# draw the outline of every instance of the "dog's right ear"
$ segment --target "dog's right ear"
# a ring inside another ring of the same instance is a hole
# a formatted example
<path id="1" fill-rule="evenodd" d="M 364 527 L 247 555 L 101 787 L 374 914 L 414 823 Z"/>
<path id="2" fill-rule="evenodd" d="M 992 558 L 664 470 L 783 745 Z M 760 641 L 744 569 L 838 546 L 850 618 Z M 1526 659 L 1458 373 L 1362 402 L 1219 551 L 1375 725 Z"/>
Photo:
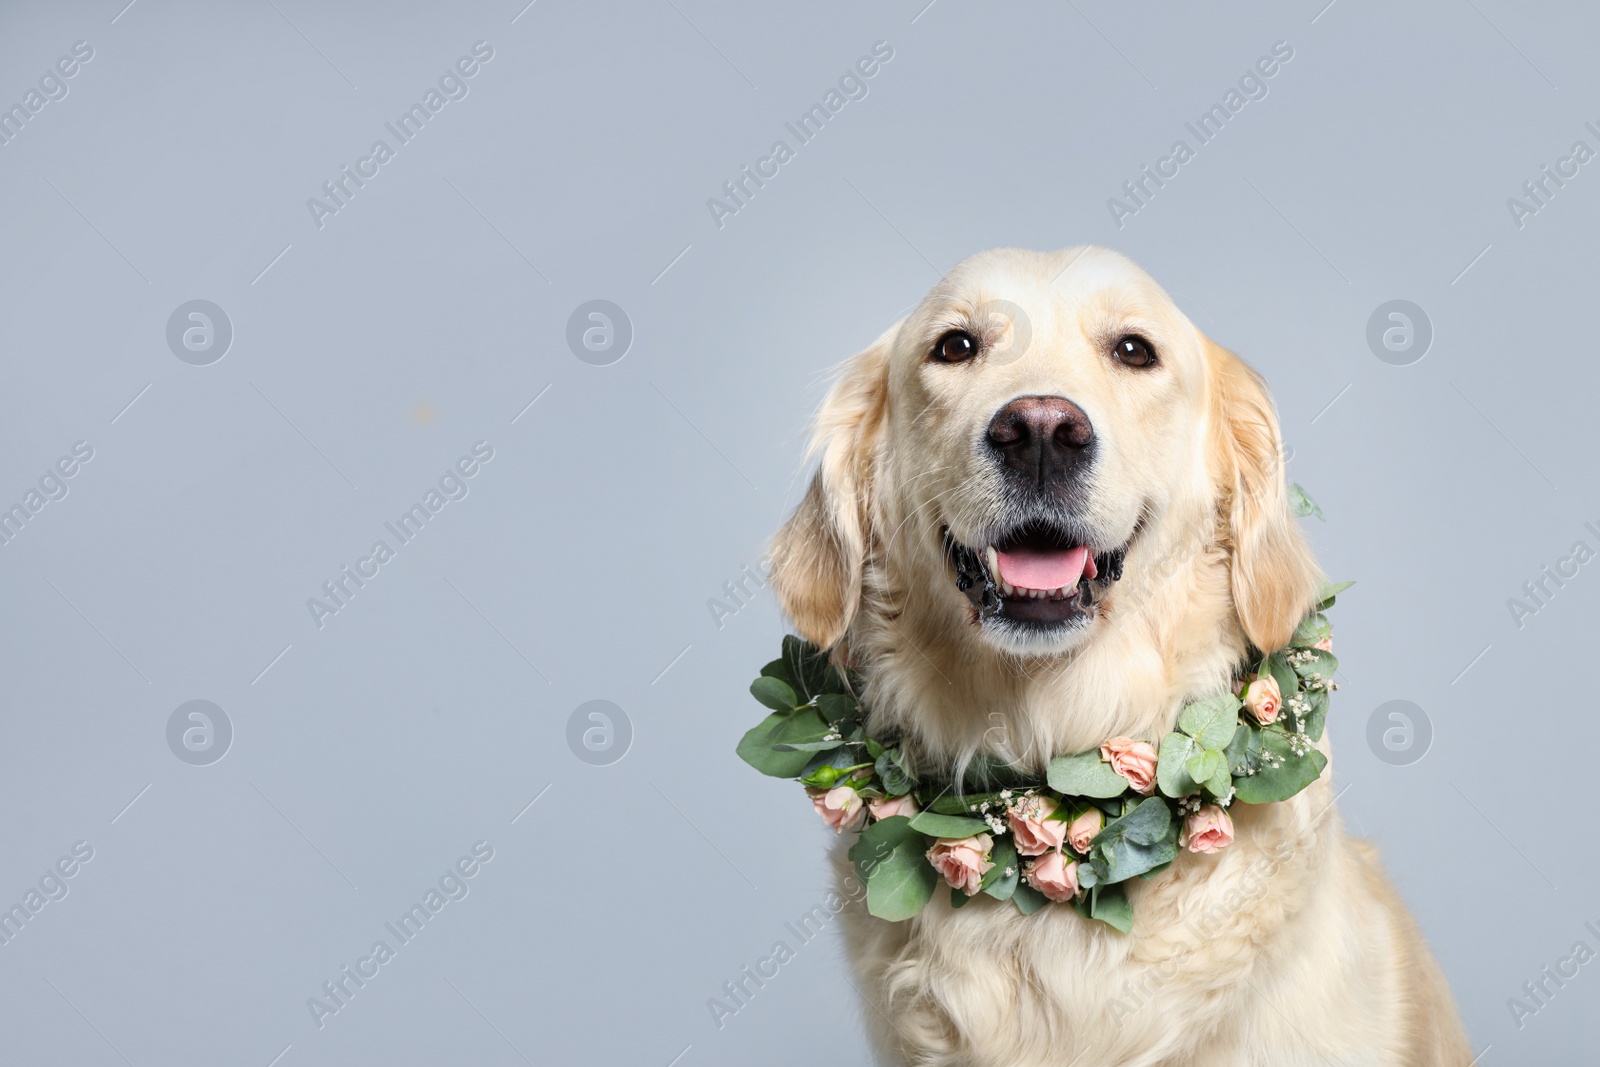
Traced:
<path id="1" fill-rule="evenodd" d="M 848 361 L 813 422 L 809 456 L 821 454 L 821 461 L 804 498 L 771 544 L 772 580 L 779 604 L 803 638 L 825 649 L 834 645 L 844 635 L 854 617 L 861 598 L 862 574 L 871 531 L 873 472 L 886 413 L 889 354 L 899 327 L 898 322 L 866 349 Z"/>

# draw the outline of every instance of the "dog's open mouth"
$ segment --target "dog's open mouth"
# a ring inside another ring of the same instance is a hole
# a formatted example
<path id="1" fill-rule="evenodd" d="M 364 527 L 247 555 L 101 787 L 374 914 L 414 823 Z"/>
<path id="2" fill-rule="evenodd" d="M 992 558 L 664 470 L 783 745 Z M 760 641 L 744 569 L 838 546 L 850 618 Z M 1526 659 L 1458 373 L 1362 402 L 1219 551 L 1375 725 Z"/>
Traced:
<path id="1" fill-rule="evenodd" d="M 1126 546 L 1098 553 L 1076 540 L 1070 532 L 1046 523 L 1031 522 L 1011 529 L 979 549 L 956 542 L 947 528 L 943 531 L 946 550 L 955 571 L 957 587 L 974 603 L 982 617 L 1002 617 L 1017 623 L 1050 627 L 1090 616 L 1106 588 L 1120 578 Z"/>

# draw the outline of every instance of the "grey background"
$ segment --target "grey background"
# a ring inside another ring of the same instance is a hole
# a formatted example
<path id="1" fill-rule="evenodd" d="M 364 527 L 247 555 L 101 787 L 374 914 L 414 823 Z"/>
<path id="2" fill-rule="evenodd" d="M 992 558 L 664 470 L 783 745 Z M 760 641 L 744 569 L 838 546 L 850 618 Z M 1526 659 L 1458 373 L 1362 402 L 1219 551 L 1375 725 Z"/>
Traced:
<path id="1" fill-rule="evenodd" d="M 6 1061 L 99 1064 L 633 1063 L 644 1066 L 869 1061 L 834 930 L 807 946 L 720 1031 L 705 1004 L 826 893 L 825 834 L 794 787 L 758 778 L 733 757 L 734 741 L 762 712 L 743 692 L 784 628 L 768 592 L 717 626 L 706 603 L 760 555 L 801 485 L 804 427 L 836 362 L 862 347 L 958 259 L 990 246 L 1101 243 L 1133 255 L 1211 335 L 1260 367 L 1275 390 L 1297 479 L 1328 514 L 1309 528 L 1328 572 L 1360 581 L 1334 615 L 1346 681 L 1331 718 L 1346 819 L 1378 843 L 1452 982 L 1483 1064 L 1588 1062 L 1600 973 L 1588 966 L 1519 1030 L 1505 1003 L 1600 921 L 1592 846 L 1593 656 L 1600 564 L 1590 564 L 1519 630 L 1506 601 L 1600 522 L 1593 448 L 1595 163 L 1519 230 L 1505 203 L 1600 118 L 1593 11 L 1492 1 L 1188 5 L 896 3 L 371 4 L 110 2 L 6 5 L 0 16 L 0 103 L 11 104 L 80 39 L 95 56 L 0 154 L 0 500 L 9 507 L 79 439 L 95 456 L 0 554 L 0 897 L 9 906 L 80 839 L 95 855 L 0 954 L 0 1041 Z M 319 631 L 305 605 L 479 439 L 496 450 L 469 488 Z M 469 887 L 319 1030 L 305 1004 L 479 839 L 496 851 Z M 1120 230 L 1105 204 L 1280 39 L 1296 53 L 1255 101 Z M 304 204 L 480 39 L 495 58 L 320 231 Z M 790 164 L 719 230 L 705 204 L 880 39 L 895 56 Z M 1397 297 L 1423 306 L 1436 332 L 1427 358 L 1404 368 L 1381 363 L 1365 345 L 1368 314 Z M 592 298 L 625 307 L 636 335 L 620 363 L 591 367 L 566 348 L 567 316 Z M 167 316 L 192 298 L 217 302 L 235 328 L 225 359 L 191 367 L 166 348 Z M 232 751 L 209 767 L 181 763 L 164 738 L 174 708 L 214 700 L 234 724 Z M 1367 749 L 1367 716 L 1396 698 L 1424 708 L 1435 737 L 1422 761 L 1394 767 Z M 596 698 L 625 708 L 634 738 L 622 761 L 591 767 L 567 748 L 568 715 Z"/>

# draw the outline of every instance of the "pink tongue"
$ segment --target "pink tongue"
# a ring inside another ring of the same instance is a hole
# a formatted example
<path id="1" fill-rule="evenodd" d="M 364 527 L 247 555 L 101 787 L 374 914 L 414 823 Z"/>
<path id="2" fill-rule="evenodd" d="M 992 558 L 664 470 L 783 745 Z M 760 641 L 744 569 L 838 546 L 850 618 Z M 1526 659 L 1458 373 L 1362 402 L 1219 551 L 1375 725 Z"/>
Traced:
<path id="1" fill-rule="evenodd" d="M 1014 587 L 1037 590 L 1046 590 L 1075 586 L 1091 561 L 1086 547 L 1081 546 L 1066 550 L 1051 550 L 1043 551 L 1024 549 L 997 552 L 1000 577 Z"/>

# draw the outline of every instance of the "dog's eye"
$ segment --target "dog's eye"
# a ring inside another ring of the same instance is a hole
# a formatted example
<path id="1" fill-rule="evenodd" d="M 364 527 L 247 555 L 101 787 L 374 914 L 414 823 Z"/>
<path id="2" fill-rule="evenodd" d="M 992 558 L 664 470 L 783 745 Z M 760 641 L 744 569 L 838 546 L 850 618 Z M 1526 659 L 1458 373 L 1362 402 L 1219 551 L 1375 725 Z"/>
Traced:
<path id="1" fill-rule="evenodd" d="M 1131 367 L 1142 368 L 1153 366 L 1157 361 L 1155 353 L 1149 342 L 1139 336 L 1129 336 L 1118 341 L 1114 346 L 1113 355 L 1121 363 Z"/>
<path id="2" fill-rule="evenodd" d="M 959 363 L 973 358 L 979 351 L 978 341 L 970 334 L 961 330 L 952 330 L 941 337 L 934 345 L 930 355 L 933 360 L 944 363 Z"/>

